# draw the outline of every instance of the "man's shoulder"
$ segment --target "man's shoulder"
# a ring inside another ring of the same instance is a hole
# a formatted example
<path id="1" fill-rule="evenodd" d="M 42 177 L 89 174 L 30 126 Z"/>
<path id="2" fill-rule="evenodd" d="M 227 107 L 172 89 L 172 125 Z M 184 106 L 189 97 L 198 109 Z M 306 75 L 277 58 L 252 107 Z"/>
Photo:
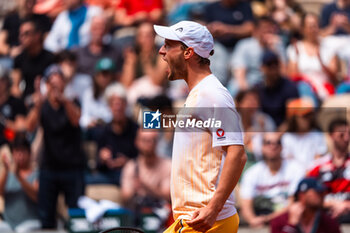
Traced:
<path id="1" fill-rule="evenodd" d="M 272 219 L 270 225 L 271 223 L 271 227 L 272 226 L 284 225 L 288 223 L 288 221 L 289 213 L 287 212 L 285 212 Z"/>
<path id="2" fill-rule="evenodd" d="M 340 11 L 339 10 L 335 2 L 330 2 L 332 3 L 325 4 L 323 8 L 322 9 L 322 13 L 331 13 L 336 11 Z"/>

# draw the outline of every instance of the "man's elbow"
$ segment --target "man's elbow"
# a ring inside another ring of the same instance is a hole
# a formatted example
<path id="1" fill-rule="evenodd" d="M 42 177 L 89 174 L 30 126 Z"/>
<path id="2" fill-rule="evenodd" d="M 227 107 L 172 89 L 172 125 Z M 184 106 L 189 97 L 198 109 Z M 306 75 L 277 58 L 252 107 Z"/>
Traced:
<path id="1" fill-rule="evenodd" d="M 244 167 L 247 161 L 247 156 L 245 151 L 244 146 L 240 146 L 239 149 L 238 154 L 238 158 L 240 161 L 240 162 L 242 165 Z"/>

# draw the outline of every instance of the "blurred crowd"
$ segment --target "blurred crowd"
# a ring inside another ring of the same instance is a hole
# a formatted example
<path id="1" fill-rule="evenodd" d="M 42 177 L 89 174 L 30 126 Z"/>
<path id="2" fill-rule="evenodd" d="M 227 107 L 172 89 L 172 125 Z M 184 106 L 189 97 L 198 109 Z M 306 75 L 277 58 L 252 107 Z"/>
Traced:
<path id="1" fill-rule="evenodd" d="M 181 107 L 189 91 L 183 80 L 167 82 L 167 65 L 158 53 L 163 41 L 154 34 L 153 24 L 171 25 L 182 20 L 194 20 L 207 26 L 215 39 L 214 54 L 210 59 L 212 71 L 231 93 L 241 117 L 248 162 L 236 193 L 238 209 L 243 222 L 253 228 L 271 224 L 271 232 L 340 232 L 339 223 L 350 223 L 350 128 L 346 109 L 350 104 L 350 0 L 323 0 L 311 13 L 306 10 L 301 1 L 291 0 L 196 0 L 17 0 L 12 2 L 13 6 L 1 9 L 2 25 L 0 32 L 0 143 L 1 147 L 0 194 L 4 198 L 3 220 L 0 225 L 0 231 L 28 232 L 38 228 L 51 229 L 57 227 L 57 202 L 59 195 L 63 194 L 66 208 L 78 208 L 78 198 L 83 196 L 88 185 L 110 184 L 120 190 L 120 204 L 133 210 L 145 207 L 163 207 L 169 211 L 170 195 L 170 174 L 173 130 L 154 132 L 142 130 L 139 109 L 158 110 L 162 113 L 176 113 L 176 108 Z"/>

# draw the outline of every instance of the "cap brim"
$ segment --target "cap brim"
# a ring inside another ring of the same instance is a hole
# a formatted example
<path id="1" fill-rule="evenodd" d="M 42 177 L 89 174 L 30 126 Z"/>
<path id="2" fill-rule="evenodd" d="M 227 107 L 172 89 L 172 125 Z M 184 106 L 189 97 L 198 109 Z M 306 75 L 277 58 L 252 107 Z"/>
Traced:
<path id="1" fill-rule="evenodd" d="M 154 29 L 157 35 L 166 39 L 172 40 L 181 41 L 180 39 L 170 27 L 164 26 L 154 25 Z"/>

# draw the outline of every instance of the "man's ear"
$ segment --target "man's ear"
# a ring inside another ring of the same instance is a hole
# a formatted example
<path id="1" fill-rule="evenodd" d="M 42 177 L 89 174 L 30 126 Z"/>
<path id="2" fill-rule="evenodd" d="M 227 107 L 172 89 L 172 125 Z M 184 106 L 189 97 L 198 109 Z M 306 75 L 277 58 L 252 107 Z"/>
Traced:
<path id="1" fill-rule="evenodd" d="M 184 49 L 184 58 L 187 59 L 191 58 L 194 54 L 194 49 L 190 47 L 188 47 L 188 49 L 187 47 L 185 51 Z"/>

